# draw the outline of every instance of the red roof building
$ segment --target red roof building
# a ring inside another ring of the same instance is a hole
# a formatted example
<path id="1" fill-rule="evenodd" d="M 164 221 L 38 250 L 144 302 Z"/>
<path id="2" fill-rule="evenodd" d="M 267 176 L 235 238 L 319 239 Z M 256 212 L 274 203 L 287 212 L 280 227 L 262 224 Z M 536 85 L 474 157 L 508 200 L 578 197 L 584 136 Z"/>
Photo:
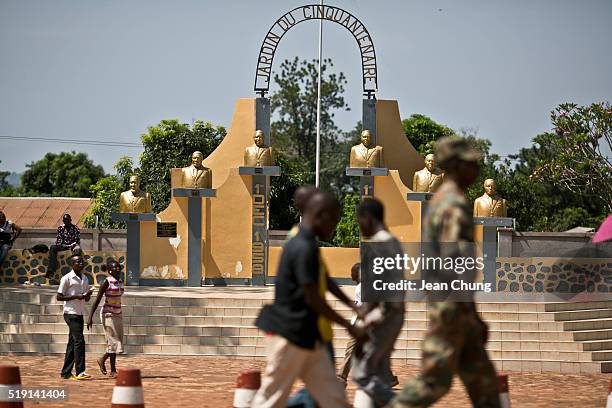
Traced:
<path id="1" fill-rule="evenodd" d="M 74 224 L 81 228 L 83 225 L 82 219 L 92 205 L 94 200 L 87 198 L 65 198 L 43 197 L 0 197 L 0 208 L 5 214 L 7 218 L 12 221 L 20 227 L 35 228 L 55 228 L 62 224 L 62 215 L 68 212 L 71 216 Z"/>

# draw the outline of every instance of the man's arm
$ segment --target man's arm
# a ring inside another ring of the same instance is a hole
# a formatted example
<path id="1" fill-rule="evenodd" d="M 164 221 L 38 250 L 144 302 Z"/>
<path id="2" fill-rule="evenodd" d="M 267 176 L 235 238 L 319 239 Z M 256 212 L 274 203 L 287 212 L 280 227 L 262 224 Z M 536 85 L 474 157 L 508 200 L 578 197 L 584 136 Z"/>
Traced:
<path id="1" fill-rule="evenodd" d="M 99 289 L 96 298 L 92 307 L 90 311 L 89 317 L 86 324 L 88 329 L 91 330 L 93 318 L 93 316 L 95 312 L 101 301 L 102 297 L 108 288 L 109 284 L 107 280 L 105 280 Z"/>
<path id="2" fill-rule="evenodd" d="M 68 301 L 78 299 L 84 299 L 86 295 L 82 294 L 71 296 L 65 296 L 63 293 L 59 292 L 58 291 L 56 298 L 59 301 Z"/>
<path id="3" fill-rule="evenodd" d="M 75 225 L 76 235 L 75 244 L 72 245 L 73 248 L 76 245 L 80 246 L 80 232 L 79 228 Z"/>
<path id="4" fill-rule="evenodd" d="M 318 284 L 308 284 L 303 286 L 305 295 L 305 301 L 317 314 L 327 318 L 332 321 L 347 329 L 350 334 L 358 340 L 364 340 L 367 336 L 364 330 L 351 325 L 349 321 L 345 319 L 332 309 L 320 295 L 318 291 Z"/>
<path id="5" fill-rule="evenodd" d="M 327 287 L 330 292 L 335 296 L 343 303 L 348 306 L 355 311 L 357 311 L 357 307 L 355 305 L 341 289 L 333 279 L 327 275 Z"/>
<path id="6" fill-rule="evenodd" d="M 15 224 L 12 225 L 13 232 L 13 236 L 11 240 L 11 245 L 14 243 L 21 233 L 22 232 L 22 228 Z"/>

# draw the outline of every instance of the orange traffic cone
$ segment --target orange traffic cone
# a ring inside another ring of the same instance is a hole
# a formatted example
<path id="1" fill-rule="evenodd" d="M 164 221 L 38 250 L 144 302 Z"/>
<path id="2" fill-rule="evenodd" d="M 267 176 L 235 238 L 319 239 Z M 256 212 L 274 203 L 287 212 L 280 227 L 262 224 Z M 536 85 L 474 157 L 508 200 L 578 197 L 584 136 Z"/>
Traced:
<path id="1" fill-rule="evenodd" d="M 233 405 L 234 408 L 249 408 L 255 395 L 261 384 L 261 372 L 258 370 L 245 370 L 240 372 L 237 379 Z"/>
<path id="2" fill-rule="evenodd" d="M 18 366 L 10 365 L 0 365 L 0 408 L 23 408 L 23 403 L 21 399 L 18 399 L 13 395 L 14 391 L 18 391 L 21 390 L 21 382 L 19 368 Z"/>
<path id="3" fill-rule="evenodd" d="M 499 374 L 498 377 L 500 402 L 501 408 L 510 408 L 509 388 L 508 381 L 508 375 L 504 374 Z"/>
<path id="4" fill-rule="evenodd" d="M 612 408 L 612 379 L 611 379 L 609 387 L 609 392 L 607 400 L 606 408 Z"/>
<path id="5" fill-rule="evenodd" d="M 112 396 L 112 408 L 144 408 L 144 395 L 141 380 L 140 369 L 126 368 L 128 369 L 118 369 L 118 372 Z"/>

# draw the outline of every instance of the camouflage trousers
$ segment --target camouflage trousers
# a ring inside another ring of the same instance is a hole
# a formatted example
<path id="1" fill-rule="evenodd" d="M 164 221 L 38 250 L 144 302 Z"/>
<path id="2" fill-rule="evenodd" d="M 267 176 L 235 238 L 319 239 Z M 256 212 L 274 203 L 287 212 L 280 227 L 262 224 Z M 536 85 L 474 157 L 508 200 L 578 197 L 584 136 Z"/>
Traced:
<path id="1" fill-rule="evenodd" d="M 485 349 L 488 332 L 487 326 L 477 314 L 474 303 L 437 302 L 429 304 L 429 327 L 423 342 L 421 374 L 407 383 L 396 398 L 391 402 L 391 407 L 428 407 L 447 393 L 452 383 L 453 376 L 457 373 L 465 386 L 474 407 L 486 408 L 501 407 L 498 392 L 498 383 L 496 373 Z"/>

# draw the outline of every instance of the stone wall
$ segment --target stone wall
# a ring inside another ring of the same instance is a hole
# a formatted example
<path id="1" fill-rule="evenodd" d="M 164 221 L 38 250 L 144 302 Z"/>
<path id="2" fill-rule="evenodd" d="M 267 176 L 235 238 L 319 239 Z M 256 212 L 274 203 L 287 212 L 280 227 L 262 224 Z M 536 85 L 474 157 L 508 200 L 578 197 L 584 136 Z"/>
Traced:
<path id="1" fill-rule="evenodd" d="M 23 284 L 27 282 L 34 283 L 49 283 L 44 277 L 47 270 L 49 262 L 49 258 L 48 253 L 42 254 L 32 254 L 28 251 L 16 250 L 11 250 L 1 268 L 0 273 L 0 285 L 13 284 Z M 102 264 L 106 263 L 112 259 L 118 260 L 121 264 L 125 264 L 125 252 L 121 251 L 87 251 L 84 256 L 86 266 L 84 272 L 88 278 L 90 283 L 97 285 L 103 282 L 107 275 L 107 273 L 101 271 Z M 58 253 L 58 268 L 53 279 L 59 281 L 62 275 L 70 271 L 70 267 L 67 262 L 71 254 L 70 250 Z"/>
<path id="2" fill-rule="evenodd" d="M 81 229 L 81 247 L 86 251 L 90 250 L 95 251 L 126 251 L 126 230 L 92 229 Z M 41 228 L 23 228 L 23 232 L 12 247 L 16 249 L 30 248 L 37 244 L 45 244 L 49 246 L 55 243 L 57 229 Z"/>
<path id="3" fill-rule="evenodd" d="M 534 258 L 498 257 L 496 261 L 497 291 L 504 292 L 553 293 L 579 293 L 584 291 L 604 293 L 612 292 L 612 258 L 550 258 L 542 257 Z"/>
<path id="4" fill-rule="evenodd" d="M 553 232 L 520 232 L 505 228 L 498 228 L 498 256 L 503 257 L 520 257 L 524 258 L 535 257 L 564 257 L 568 253 L 580 250 L 590 243 L 594 233 L 575 233 Z"/>

